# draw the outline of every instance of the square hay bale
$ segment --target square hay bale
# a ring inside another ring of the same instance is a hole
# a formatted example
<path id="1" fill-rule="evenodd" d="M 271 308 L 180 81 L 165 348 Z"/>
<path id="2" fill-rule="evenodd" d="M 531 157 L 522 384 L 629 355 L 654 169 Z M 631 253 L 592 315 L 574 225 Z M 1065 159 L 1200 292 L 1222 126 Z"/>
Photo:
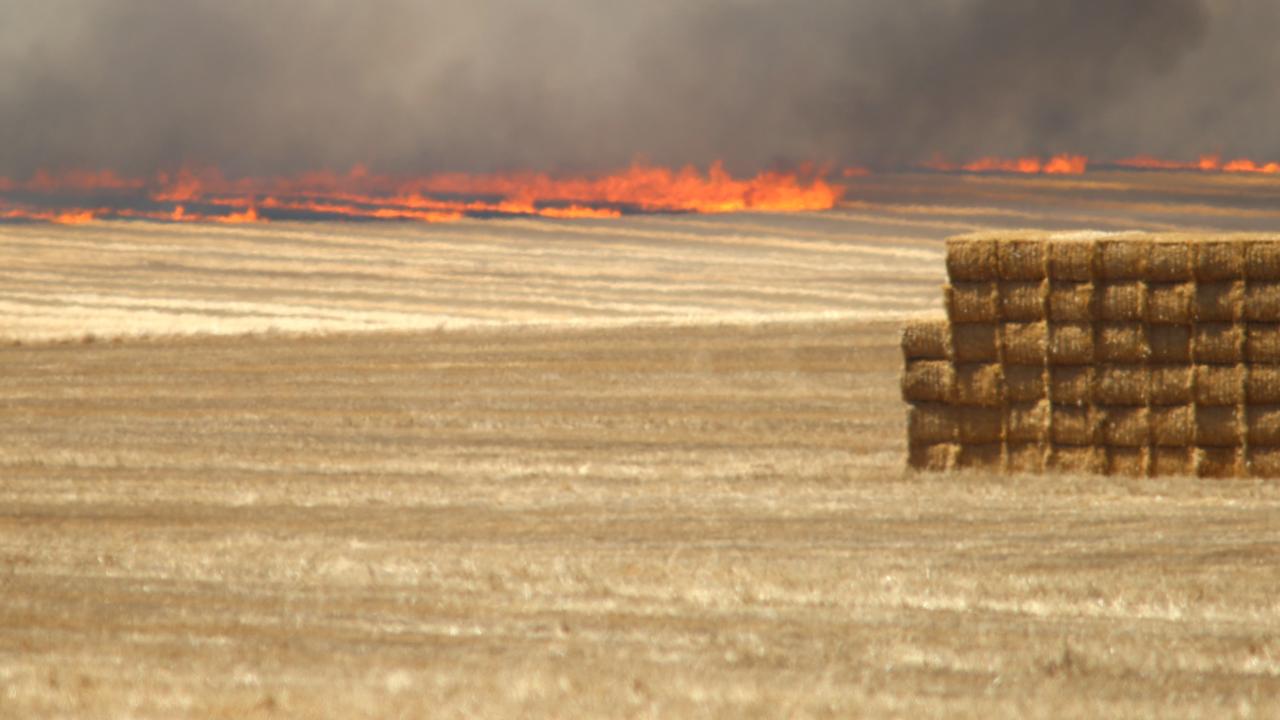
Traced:
<path id="1" fill-rule="evenodd" d="M 1051 407 L 1050 422 L 1050 439 L 1054 444 L 1072 446 L 1096 445 L 1101 443 L 1101 413 L 1091 406 L 1055 406 Z"/>
<path id="2" fill-rule="evenodd" d="M 1245 287 L 1245 297 L 1244 316 L 1247 321 L 1275 323 L 1280 321 L 1280 280 L 1250 280 Z"/>
<path id="3" fill-rule="evenodd" d="M 1146 306 L 1148 322 L 1163 324 L 1185 324 L 1193 321 L 1196 296 L 1195 284 L 1190 283 L 1149 283 L 1147 287 L 1147 297 Z"/>
<path id="4" fill-rule="evenodd" d="M 962 444 L 982 445 L 996 443 L 1000 443 L 1003 439 L 1003 427 L 1004 413 L 1001 408 L 973 407 L 966 407 L 956 406 L 955 416 L 958 427 L 959 438 Z"/>
<path id="5" fill-rule="evenodd" d="M 911 444 L 924 444 L 953 443 L 959 441 L 959 433 L 956 409 L 952 406 L 939 403 L 919 403 L 911 406 L 908 415 L 908 439 Z"/>
<path id="6" fill-rule="evenodd" d="M 972 470 L 1001 470 L 1003 465 L 1003 445 L 996 443 L 975 445 L 965 444 L 961 445 L 957 461 L 957 468 Z"/>
<path id="7" fill-rule="evenodd" d="M 1067 323 L 1049 326 L 1049 345 L 1048 354 L 1050 363 L 1056 365 L 1087 365 L 1094 362 L 1094 340 L 1092 323 Z"/>
<path id="8" fill-rule="evenodd" d="M 1191 245 L 1186 240 L 1176 239 L 1157 239 L 1152 240 L 1147 267 L 1147 279 L 1154 282 L 1180 282 L 1194 279 Z"/>
<path id="9" fill-rule="evenodd" d="M 1113 281 L 1095 283 L 1095 320 L 1114 321 L 1141 321 L 1147 318 L 1146 302 L 1147 294 L 1146 284 L 1142 281 Z"/>
<path id="10" fill-rule="evenodd" d="M 1249 362 L 1261 364 L 1269 364 L 1280 363 L 1280 324 L 1272 323 L 1249 323 L 1246 328 L 1247 335 L 1245 353 Z"/>
<path id="11" fill-rule="evenodd" d="M 1150 471 L 1150 454 L 1147 447 L 1110 447 L 1107 451 L 1107 474 L 1124 477 L 1147 477 Z"/>
<path id="12" fill-rule="evenodd" d="M 1194 398 L 1198 404 L 1209 406 L 1232 406 L 1244 403 L 1246 399 L 1246 365 L 1196 365 L 1193 378 Z"/>
<path id="13" fill-rule="evenodd" d="M 1254 477 L 1267 478 L 1280 478 L 1280 447 L 1252 447 L 1248 449 L 1247 457 L 1249 474 Z"/>
<path id="14" fill-rule="evenodd" d="M 1006 447 L 1005 464 L 1006 471 L 1013 473 L 1040 473 L 1045 470 L 1046 464 L 1047 446 L 1041 443 L 1017 444 L 1011 443 Z"/>
<path id="15" fill-rule="evenodd" d="M 1103 322 L 1096 325 L 1094 352 L 1096 361 L 1119 363 L 1145 363 L 1150 357 L 1150 347 L 1146 331 L 1146 324 L 1140 323 Z"/>
<path id="16" fill-rule="evenodd" d="M 1046 317 L 1046 309 L 1048 285 L 1047 281 L 1000 281 L 999 289 L 1000 318 L 1005 321 L 1026 322 L 1043 321 Z"/>
<path id="17" fill-rule="evenodd" d="M 1256 239 L 1245 242 L 1246 248 L 1246 260 L 1245 269 L 1246 277 L 1252 280 L 1280 280 L 1280 239 Z"/>
<path id="18" fill-rule="evenodd" d="M 948 239 L 946 243 L 946 264 L 949 278 L 953 283 L 957 281 L 993 281 L 999 279 L 999 269 L 997 255 L 997 243 L 995 239 L 987 238 L 961 237 Z"/>
<path id="19" fill-rule="evenodd" d="M 1244 419 L 1238 406 L 1195 406 L 1195 444 L 1199 447 L 1242 447 L 1245 437 Z"/>
<path id="20" fill-rule="evenodd" d="M 1246 399 L 1249 404 L 1280 404 L 1280 366 L 1274 365 L 1260 365 L 1256 364 L 1248 366 L 1246 381 Z"/>
<path id="21" fill-rule="evenodd" d="M 952 402 L 956 395 L 956 369 L 951 362 L 939 360 L 912 360 L 907 362 L 901 381 L 903 399 L 912 402 Z"/>
<path id="22" fill-rule="evenodd" d="M 905 359 L 932 359 L 943 360 L 951 358 L 951 325 L 944 318 L 935 320 L 918 320 L 908 321 L 903 331 L 901 343 Z"/>
<path id="23" fill-rule="evenodd" d="M 1197 322 L 1235 322 L 1243 318 L 1244 310 L 1245 287 L 1243 281 L 1224 281 L 1199 284 L 1196 289 L 1195 314 Z"/>
<path id="24" fill-rule="evenodd" d="M 997 283 L 993 281 L 986 282 L 954 282 L 944 288 L 948 318 L 954 323 L 994 323 L 1000 319 L 999 297 Z"/>
<path id="25" fill-rule="evenodd" d="M 1065 282 L 1053 281 L 1048 288 L 1049 317 L 1053 322 L 1064 323 L 1088 323 L 1094 321 L 1094 295 L 1093 284 L 1089 282 Z"/>
<path id="26" fill-rule="evenodd" d="M 1186 404 L 1194 401 L 1193 382 L 1194 373 L 1192 366 L 1183 364 L 1151 366 L 1148 368 L 1149 386 L 1149 402 L 1153 405 L 1169 406 Z"/>
<path id="27" fill-rule="evenodd" d="M 953 354 L 956 362 L 995 362 L 999 360 L 999 344 L 1000 326 L 996 324 L 975 324 L 953 324 L 952 331 Z"/>
<path id="28" fill-rule="evenodd" d="M 1244 454 L 1242 448 L 1208 447 L 1202 447 L 1195 450 L 1196 475 L 1203 478 L 1235 478 L 1247 476 Z"/>
<path id="29" fill-rule="evenodd" d="M 1155 476 L 1190 476 L 1195 475 L 1194 449 L 1190 447 L 1159 447 L 1150 449 L 1151 465 L 1151 474 Z"/>
<path id="30" fill-rule="evenodd" d="M 911 468 L 919 471 L 932 472 L 944 472 L 956 469 L 960 446 L 955 443 L 926 444 L 911 444 L 908 451 L 908 463 Z"/>
<path id="31" fill-rule="evenodd" d="M 1141 280 L 1147 277 L 1148 260 L 1152 244 L 1149 238 L 1135 237 L 1098 239 L 1095 257 L 1095 276 L 1104 280 Z"/>
<path id="32" fill-rule="evenodd" d="M 1008 365 L 1003 368 L 1005 385 L 1005 394 L 1007 401 L 1017 403 L 1034 402 L 1048 397 L 1047 370 L 1043 367 L 1037 367 L 1026 365 Z"/>
<path id="33" fill-rule="evenodd" d="M 1164 407 L 1150 407 L 1149 412 L 1149 419 L 1151 444 L 1158 447 L 1187 447 L 1194 444 L 1195 408 L 1191 405 Z"/>
<path id="34" fill-rule="evenodd" d="M 1091 366 L 1060 366 L 1051 368 L 1050 373 L 1050 400 L 1056 405 L 1069 405 L 1082 406 L 1093 402 L 1093 392 L 1095 385 L 1095 368 Z"/>
<path id="35" fill-rule="evenodd" d="M 1032 323 L 1005 323 L 1002 327 L 1002 338 L 1004 362 L 1011 365 L 1020 365 L 1043 366 L 1046 360 L 1047 350 L 1047 324 L 1042 321 Z"/>
<path id="36" fill-rule="evenodd" d="M 1005 436 L 1008 443 L 1044 443 L 1048 438 L 1050 404 L 1046 401 L 1032 403 L 1023 403 L 1011 404 L 1005 408 L 1006 415 L 1005 422 Z"/>
<path id="37" fill-rule="evenodd" d="M 997 251 L 1000 277 L 1006 280 L 1041 280 L 1047 277 L 1047 265 L 1046 242 L 1042 239 L 1000 239 L 998 243 Z"/>
<path id="38" fill-rule="evenodd" d="M 1054 280 L 1085 282 L 1092 280 L 1094 276 L 1093 268 L 1096 240 L 1067 238 L 1050 238 L 1047 244 L 1049 277 Z"/>
<path id="39" fill-rule="evenodd" d="M 1193 260 L 1195 279 L 1200 282 L 1211 282 L 1243 279 L 1245 275 L 1245 245 L 1237 240 L 1206 240 L 1192 243 L 1194 254 Z"/>
<path id="40" fill-rule="evenodd" d="M 1150 377 L 1146 367 L 1141 365 L 1108 365 L 1098 367 L 1095 371 L 1095 386 L 1093 390 L 1093 402 L 1104 405 L 1133 406 L 1148 404 Z"/>
<path id="41" fill-rule="evenodd" d="M 1102 435 L 1104 443 L 1109 446 L 1120 447 L 1144 447 L 1148 445 L 1151 425 L 1151 414 L 1146 407 L 1106 407 L 1102 413 Z"/>
<path id="42" fill-rule="evenodd" d="M 1258 405 L 1246 407 L 1247 438 L 1250 445 L 1255 446 L 1280 447 L 1280 405 Z"/>
<path id="43" fill-rule="evenodd" d="M 1192 332 L 1190 327 L 1185 325 L 1148 325 L 1147 331 L 1150 354 L 1148 361 L 1152 363 L 1189 363 L 1191 359 L 1191 342 Z"/>
<path id="44" fill-rule="evenodd" d="M 970 406 L 999 406 L 1004 402 L 1003 391 L 1004 387 L 1002 366 L 995 363 L 974 363 L 972 364 L 956 364 L 955 369 L 955 390 L 954 401 L 957 405 Z"/>
<path id="45" fill-rule="evenodd" d="M 1075 473 L 1102 474 L 1106 472 L 1107 462 L 1105 448 L 1100 446 L 1055 446 L 1051 447 L 1046 463 L 1049 469 L 1064 473 Z"/>
<path id="46" fill-rule="evenodd" d="M 1242 362 L 1245 358 L 1245 326 L 1240 324 L 1214 323 L 1196 324 L 1192 339 L 1192 356 L 1197 363 L 1232 364 Z"/>

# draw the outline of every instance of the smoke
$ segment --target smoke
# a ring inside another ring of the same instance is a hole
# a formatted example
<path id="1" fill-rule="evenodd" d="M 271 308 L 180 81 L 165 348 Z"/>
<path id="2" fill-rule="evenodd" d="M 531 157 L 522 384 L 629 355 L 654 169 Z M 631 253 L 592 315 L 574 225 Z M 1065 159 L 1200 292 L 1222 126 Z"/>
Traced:
<path id="1" fill-rule="evenodd" d="M 1069 151 L 1116 156 L 1147 151 L 1189 156 L 1212 150 L 1262 156 L 1280 156 L 1280 138 L 1266 126 L 1277 108 L 1280 55 L 1267 35 L 1280 17 L 1271 4 L 1234 0 L 658 0 L 623 3 L 592 0 L 196 0 L 0 0 L 0 175 L 24 177 L 38 168 L 88 167 L 137 174 L 186 164 L 219 166 L 230 174 L 273 174 L 365 164 L 379 171 L 411 172 L 504 170 L 588 171 L 615 168 L 640 157 L 662 164 L 725 162 L 740 172 L 806 160 L 897 167 L 942 154 L 953 157 Z"/>

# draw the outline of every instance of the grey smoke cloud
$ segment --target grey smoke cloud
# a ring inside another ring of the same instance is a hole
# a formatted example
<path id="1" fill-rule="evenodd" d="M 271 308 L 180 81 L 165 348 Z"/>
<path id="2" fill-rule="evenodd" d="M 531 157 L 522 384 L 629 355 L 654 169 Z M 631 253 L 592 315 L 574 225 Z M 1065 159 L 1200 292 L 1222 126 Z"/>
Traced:
<path id="1" fill-rule="evenodd" d="M 1232 0 L 666 0 L 607 2 L 600 0 L 183 0 L 0 0 L 0 175 L 25 176 L 37 168 L 86 167 L 141 174 L 186 163 L 219 166 L 230 173 L 284 173 L 361 164 L 393 172 L 483 171 L 519 168 L 565 172 L 610 169 L 640 157 L 664 164 L 726 162 L 740 172 L 805 160 L 900 167 L 942 153 L 956 158 L 1069 150 L 1099 155 L 1224 153 L 1280 157 L 1280 137 L 1266 126 L 1277 115 L 1279 54 L 1269 36 L 1280 20 L 1275 4 Z"/>

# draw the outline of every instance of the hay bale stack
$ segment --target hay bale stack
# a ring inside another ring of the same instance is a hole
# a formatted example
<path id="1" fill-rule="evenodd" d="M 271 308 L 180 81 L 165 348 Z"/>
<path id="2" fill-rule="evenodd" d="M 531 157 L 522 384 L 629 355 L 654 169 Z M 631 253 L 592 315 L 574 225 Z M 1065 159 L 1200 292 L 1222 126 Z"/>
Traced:
<path id="1" fill-rule="evenodd" d="M 956 238 L 947 241 L 946 319 L 909 324 L 904 333 L 903 397 L 911 404 L 908 425 L 910 466 L 925 470 L 983 469 L 1016 472 L 1086 472 L 1141 476 L 1192 474 L 1208 477 L 1280 476 L 1280 236 L 1216 236 L 1014 232 Z"/>

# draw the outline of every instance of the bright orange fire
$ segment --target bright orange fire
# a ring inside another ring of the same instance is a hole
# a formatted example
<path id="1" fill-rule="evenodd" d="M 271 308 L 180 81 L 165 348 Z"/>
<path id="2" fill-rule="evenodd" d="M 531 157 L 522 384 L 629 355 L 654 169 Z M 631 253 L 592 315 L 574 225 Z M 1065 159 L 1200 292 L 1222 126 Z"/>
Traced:
<path id="1" fill-rule="evenodd" d="M 621 172 L 595 177 L 557 178 L 541 173 L 471 175 L 454 173 L 417 177 L 377 176 L 358 166 L 348 173 L 316 172 L 289 177 L 228 179 L 216 169 L 184 169 L 172 174 L 160 173 L 150 180 L 123 178 L 109 172 L 37 173 L 25 183 L 0 177 L 0 192 L 24 194 L 24 199 L 15 205 L 0 205 L 0 217 L 71 223 L 101 218 L 140 218 L 171 221 L 259 222 L 274 217 L 316 216 L 446 222 L 469 216 L 537 216 L 557 218 L 613 218 L 628 211 L 719 213 L 745 211 L 790 212 L 833 208 L 844 189 L 825 180 L 826 173 L 805 168 L 798 172 L 762 172 L 750 178 L 735 178 L 716 162 L 704 173 L 690 166 L 677 171 L 638 163 Z M 94 208 L 46 209 L 30 197 L 78 195 L 93 195 Z M 115 207 L 101 199 L 113 193 L 132 203 Z"/>
<path id="2" fill-rule="evenodd" d="M 1167 170 L 1191 170 L 1207 172 L 1280 174 L 1280 162 L 1260 162 L 1243 158 L 1223 162 L 1219 155 L 1203 155 L 1193 162 L 1166 160 L 1144 155 L 1124 159 L 1114 162 L 1116 166 L 1138 169 Z"/>
<path id="3" fill-rule="evenodd" d="M 945 172 L 962 171 L 976 173 L 994 172 L 1028 174 L 1069 175 L 1077 175 L 1086 172 L 1089 161 L 1086 156 L 1070 154 L 1058 154 L 1045 159 L 1034 156 L 1015 158 L 1005 158 L 990 156 L 962 164 L 954 164 L 939 157 L 923 165 L 927 168 Z"/>

